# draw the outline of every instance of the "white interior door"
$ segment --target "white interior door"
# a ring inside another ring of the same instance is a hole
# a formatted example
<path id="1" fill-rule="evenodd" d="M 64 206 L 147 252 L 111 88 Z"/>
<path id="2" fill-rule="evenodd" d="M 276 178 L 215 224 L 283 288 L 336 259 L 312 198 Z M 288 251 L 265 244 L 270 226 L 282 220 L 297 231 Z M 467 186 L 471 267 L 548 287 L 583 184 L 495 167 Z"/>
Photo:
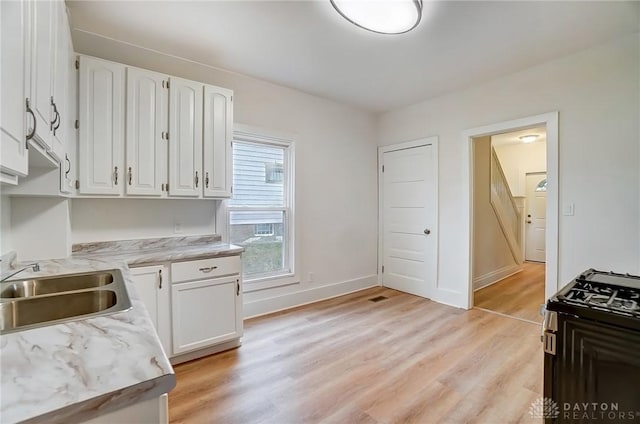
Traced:
<path id="1" fill-rule="evenodd" d="M 383 286 L 424 297 L 430 297 L 436 288 L 437 268 L 437 186 L 436 159 L 434 144 L 418 146 L 383 153 L 383 171 L 381 179 L 383 204 L 382 234 Z"/>
<path id="2" fill-rule="evenodd" d="M 546 174 L 527 174 L 526 178 L 527 210 L 525 241 L 525 257 L 526 261 L 546 262 L 545 242 L 546 224 Z"/>

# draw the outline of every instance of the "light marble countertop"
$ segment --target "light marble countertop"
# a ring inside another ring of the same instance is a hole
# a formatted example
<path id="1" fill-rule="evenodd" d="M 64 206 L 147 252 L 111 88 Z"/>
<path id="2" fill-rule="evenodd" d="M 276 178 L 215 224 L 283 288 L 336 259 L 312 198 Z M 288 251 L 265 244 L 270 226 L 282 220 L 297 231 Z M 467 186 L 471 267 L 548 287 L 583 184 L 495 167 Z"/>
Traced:
<path id="1" fill-rule="evenodd" d="M 243 248 L 217 241 L 191 245 L 181 237 L 182 243 L 161 242 L 157 239 L 142 241 L 138 244 L 112 244 L 111 248 L 90 252 L 80 248 L 70 258 L 40 262 L 40 271 L 35 273 L 30 270 L 21 272 L 16 278 L 96 271 L 117 268 L 122 271 L 132 306 L 130 310 L 97 317 L 7 334 L 0 336 L 0 368 L 1 372 L 0 423 L 23 422 L 80 422 L 169 392 L 175 385 L 175 375 L 147 312 L 133 285 L 128 267 L 148 265 L 159 263 L 240 254 Z M 121 250 L 125 247 L 136 247 L 135 251 Z"/>

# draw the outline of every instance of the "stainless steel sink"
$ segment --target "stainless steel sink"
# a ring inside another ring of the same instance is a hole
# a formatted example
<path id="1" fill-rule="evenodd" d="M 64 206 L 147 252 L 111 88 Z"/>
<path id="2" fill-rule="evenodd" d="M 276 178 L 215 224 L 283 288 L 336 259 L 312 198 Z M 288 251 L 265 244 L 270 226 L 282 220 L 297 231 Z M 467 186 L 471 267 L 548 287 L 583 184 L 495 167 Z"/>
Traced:
<path id="1" fill-rule="evenodd" d="M 132 307 L 120 269 L 90 273 L 63 275 L 50 277 L 10 281 L 0 283 L 0 334 L 61 323 L 69 321 L 89 318 L 126 310 Z"/>
<path id="2" fill-rule="evenodd" d="M 113 275 L 108 272 L 99 272 L 101 273 L 63 276 L 50 278 L 34 279 L 25 280 L 3 283 L 0 293 L 0 298 L 16 298 L 36 296 L 64 292 L 100 287 L 113 283 Z"/>

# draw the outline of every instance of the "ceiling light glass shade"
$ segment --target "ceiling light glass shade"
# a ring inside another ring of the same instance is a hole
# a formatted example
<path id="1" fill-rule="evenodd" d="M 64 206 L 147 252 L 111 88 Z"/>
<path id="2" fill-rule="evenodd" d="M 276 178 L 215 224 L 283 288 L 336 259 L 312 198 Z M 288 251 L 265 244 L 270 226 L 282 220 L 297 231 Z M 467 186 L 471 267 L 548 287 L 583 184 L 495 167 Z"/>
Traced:
<path id="1" fill-rule="evenodd" d="M 367 30 L 379 33 L 388 34 L 399 34 L 407 32 L 411 30 L 417 26 L 421 19 L 422 13 L 422 0 L 330 0 L 334 8 L 346 19 L 352 23 Z"/>
<path id="2" fill-rule="evenodd" d="M 536 135 L 527 135 L 519 137 L 522 142 L 525 143 L 531 143 L 535 141 L 540 136 Z"/>

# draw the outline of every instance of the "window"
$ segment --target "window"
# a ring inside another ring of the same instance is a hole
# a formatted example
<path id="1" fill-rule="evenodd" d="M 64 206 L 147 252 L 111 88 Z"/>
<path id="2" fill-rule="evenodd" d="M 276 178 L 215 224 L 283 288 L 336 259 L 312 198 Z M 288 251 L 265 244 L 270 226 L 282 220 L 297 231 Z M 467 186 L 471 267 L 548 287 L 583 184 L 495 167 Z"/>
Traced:
<path id="1" fill-rule="evenodd" d="M 243 260 L 243 271 L 246 289 L 271 287 L 291 283 L 282 281 L 294 276 L 293 255 L 293 219 L 292 215 L 293 195 L 292 187 L 293 175 L 293 145 L 291 141 L 264 136 L 241 131 L 235 131 L 232 151 L 233 159 L 233 198 L 227 202 L 228 220 L 228 231 L 230 243 L 244 247 Z"/>
<path id="2" fill-rule="evenodd" d="M 283 163 L 273 162 L 271 163 L 265 163 L 265 183 L 272 184 L 282 184 L 284 177 L 284 172 Z"/>
<path id="3" fill-rule="evenodd" d="M 254 235 L 257 236 L 273 236 L 274 234 L 274 224 L 270 223 L 262 223 L 260 224 L 255 224 L 254 227 Z"/>
<path id="4" fill-rule="evenodd" d="M 535 191 L 538 192 L 546 192 L 547 188 L 547 181 L 548 180 L 544 179 L 536 186 Z"/>

